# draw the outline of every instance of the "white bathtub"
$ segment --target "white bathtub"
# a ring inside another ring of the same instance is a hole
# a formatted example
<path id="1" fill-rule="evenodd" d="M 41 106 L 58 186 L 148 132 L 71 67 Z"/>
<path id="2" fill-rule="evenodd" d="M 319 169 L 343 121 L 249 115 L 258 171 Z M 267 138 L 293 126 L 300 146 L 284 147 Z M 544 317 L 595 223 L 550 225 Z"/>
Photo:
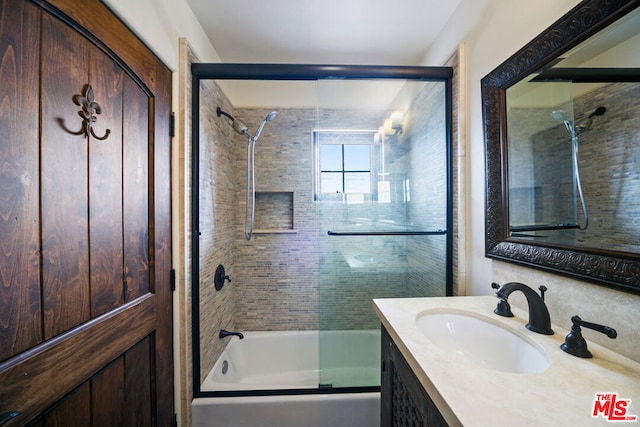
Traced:
<path id="1" fill-rule="evenodd" d="M 318 389 L 320 384 L 326 387 L 378 386 L 380 377 L 380 330 L 328 331 L 246 332 L 243 341 L 234 336 L 201 385 L 201 391 L 273 390 Z M 241 427 L 255 426 L 274 427 L 356 426 L 369 427 L 379 425 L 379 393 L 346 393 L 195 398 L 192 405 L 192 426 Z"/>

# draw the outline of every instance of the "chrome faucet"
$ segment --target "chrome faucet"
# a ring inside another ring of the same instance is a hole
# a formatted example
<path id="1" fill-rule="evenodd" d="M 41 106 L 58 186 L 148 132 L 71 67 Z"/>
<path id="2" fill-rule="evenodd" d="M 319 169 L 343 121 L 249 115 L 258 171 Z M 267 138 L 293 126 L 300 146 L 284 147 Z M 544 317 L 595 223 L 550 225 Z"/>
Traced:
<path id="1" fill-rule="evenodd" d="M 506 317 L 513 317 L 508 300 L 510 294 L 515 291 L 522 291 L 526 298 L 528 303 L 529 315 L 529 321 L 525 327 L 534 332 L 547 335 L 551 335 L 555 333 L 551 328 L 550 316 L 544 300 L 544 294 L 546 287 L 540 286 L 541 296 L 528 286 L 524 284 L 516 282 L 511 282 L 501 286 L 492 282 L 492 287 L 497 290 L 496 295 L 500 300 L 497 307 L 493 312 L 499 315 Z"/>

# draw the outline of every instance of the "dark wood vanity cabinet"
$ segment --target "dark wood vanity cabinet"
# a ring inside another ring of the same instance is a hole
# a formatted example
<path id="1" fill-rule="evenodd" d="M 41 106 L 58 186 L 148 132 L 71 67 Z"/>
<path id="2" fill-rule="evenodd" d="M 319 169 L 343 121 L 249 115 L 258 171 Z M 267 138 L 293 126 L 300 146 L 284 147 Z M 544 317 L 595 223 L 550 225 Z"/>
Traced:
<path id="1" fill-rule="evenodd" d="M 382 360 L 381 395 L 381 427 L 430 426 L 447 426 L 446 422 L 429 396 L 424 389 L 384 327 L 382 327 L 382 349 L 381 354 Z"/>

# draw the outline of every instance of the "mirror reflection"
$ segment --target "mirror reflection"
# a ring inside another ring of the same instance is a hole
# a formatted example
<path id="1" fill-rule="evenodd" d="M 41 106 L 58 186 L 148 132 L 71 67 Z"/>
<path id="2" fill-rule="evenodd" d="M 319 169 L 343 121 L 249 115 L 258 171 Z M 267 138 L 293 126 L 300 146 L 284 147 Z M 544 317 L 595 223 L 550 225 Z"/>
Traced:
<path id="1" fill-rule="evenodd" d="M 548 67 L 524 79 L 507 89 L 506 104 L 507 111 L 508 203 L 509 237 L 554 245 L 640 253 L 640 54 L 640 11 L 637 10 L 575 48 Z"/>

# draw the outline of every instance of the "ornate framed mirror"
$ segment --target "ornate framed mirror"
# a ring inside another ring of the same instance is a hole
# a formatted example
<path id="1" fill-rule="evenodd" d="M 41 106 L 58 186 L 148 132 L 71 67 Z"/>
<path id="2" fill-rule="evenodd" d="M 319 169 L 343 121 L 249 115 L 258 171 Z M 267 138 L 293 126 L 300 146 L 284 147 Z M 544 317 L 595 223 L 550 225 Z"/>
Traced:
<path id="1" fill-rule="evenodd" d="M 584 0 L 481 80 L 482 91 L 486 178 L 486 236 L 485 253 L 487 257 L 539 268 L 602 284 L 640 292 L 640 101 L 640 0 Z"/>

